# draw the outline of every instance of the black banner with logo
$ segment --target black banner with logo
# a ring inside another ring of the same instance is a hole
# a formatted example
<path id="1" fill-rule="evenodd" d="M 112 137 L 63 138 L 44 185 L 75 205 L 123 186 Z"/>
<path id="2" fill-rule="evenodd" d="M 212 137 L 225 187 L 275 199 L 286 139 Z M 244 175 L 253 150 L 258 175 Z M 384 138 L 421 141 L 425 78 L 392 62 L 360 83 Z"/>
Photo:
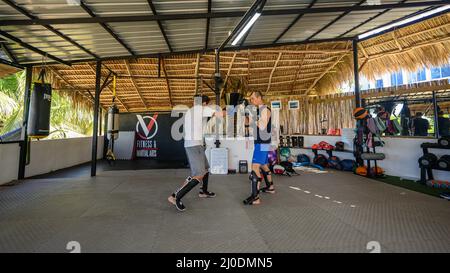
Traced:
<path id="1" fill-rule="evenodd" d="M 184 144 L 183 140 L 175 141 L 171 135 L 172 124 L 180 118 L 178 117 L 171 117 L 169 113 L 126 113 L 120 114 L 119 123 L 119 131 L 132 131 L 136 132 L 135 154 L 137 158 L 142 158 L 155 159 L 163 161 L 186 161 L 186 157 L 184 149 Z"/>

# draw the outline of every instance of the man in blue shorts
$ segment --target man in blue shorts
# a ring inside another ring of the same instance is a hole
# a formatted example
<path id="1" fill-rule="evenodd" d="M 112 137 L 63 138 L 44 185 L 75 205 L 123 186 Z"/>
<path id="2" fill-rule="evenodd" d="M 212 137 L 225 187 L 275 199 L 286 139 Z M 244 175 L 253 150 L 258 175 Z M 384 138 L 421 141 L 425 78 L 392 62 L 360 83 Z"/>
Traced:
<path id="1" fill-rule="evenodd" d="M 271 149 L 271 109 L 264 104 L 262 93 L 255 91 L 250 95 L 250 103 L 257 107 L 256 118 L 253 118 L 253 126 L 249 126 L 254 128 L 254 149 L 252 161 L 252 170 L 249 178 L 251 182 L 251 194 L 248 198 L 244 200 L 244 204 L 248 205 L 259 204 L 261 203 L 259 196 L 259 188 L 262 180 L 261 176 L 263 176 L 267 186 L 261 189 L 262 192 L 273 193 L 275 192 L 271 174 L 268 164 L 268 155 Z"/>

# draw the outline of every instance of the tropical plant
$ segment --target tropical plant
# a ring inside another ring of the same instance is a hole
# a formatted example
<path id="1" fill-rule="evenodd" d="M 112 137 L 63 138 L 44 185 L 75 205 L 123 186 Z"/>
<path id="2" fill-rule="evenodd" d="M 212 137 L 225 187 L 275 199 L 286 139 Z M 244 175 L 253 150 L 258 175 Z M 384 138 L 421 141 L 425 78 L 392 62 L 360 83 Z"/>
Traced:
<path id="1" fill-rule="evenodd" d="M 23 71 L 6 77 L 0 80 L 0 135 L 11 131 L 20 127 L 22 122 L 23 110 L 23 102 L 22 104 L 24 93 L 25 74 Z"/>
<path id="2" fill-rule="evenodd" d="M 66 96 L 56 91 L 52 91 L 52 99 L 50 121 L 51 133 L 49 138 L 65 138 L 71 133 L 77 133 L 83 135 L 88 135 L 92 134 L 92 110 L 85 107 L 74 104 L 70 96 Z M 21 127 L 23 116 L 23 102 L 25 86 L 25 73 L 22 71 L 4 78 L 0 80 L 0 135 L 4 134 Z"/>

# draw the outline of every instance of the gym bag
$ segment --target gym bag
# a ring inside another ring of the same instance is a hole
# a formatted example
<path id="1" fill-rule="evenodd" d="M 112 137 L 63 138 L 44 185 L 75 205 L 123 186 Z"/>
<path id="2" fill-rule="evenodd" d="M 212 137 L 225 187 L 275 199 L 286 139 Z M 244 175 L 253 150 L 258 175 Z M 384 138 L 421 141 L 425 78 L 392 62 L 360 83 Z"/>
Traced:
<path id="1" fill-rule="evenodd" d="M 302 163 L 310 163 L 310 159 L 308 155 L 304 154 L 299 154 L 297 157 L 297 162 Z"/>
<path id="2" fill-rule="evenodd" d="M 343 159 L 345 160 L 341 160 L 337 166 L 338 171 L 339 170 L 346 171 L 353 171 L 353 170 L 356 166 L 356 162 L 353 160 L 347 159 Z"/>
<path id="3" fill-rule="evenodd" d="M 339 165 L 340 159 L 336 156 L 332 156 L 328 158 L 328 167 L 330 168 L 337 169 L 338 163 Z"/>
<path id="4" fill-rule="evenodd" d="M 285 171 L 289 173 L 295 173 L 295 170 L 293 168 L 293 164 L 291 162 L 287 161 L 284 161 L 280 162 L 280 164 L 283 168 L 284 166 Z"/>
<path id="5" fill-rule="evenodd" d="M 314 164 L 324 167 L 327 167 L 328 165 L 328 161 L 325 155 L 319 154 L 314 158 L 313 163 L 314 161 Z"/>
<path id="6" fill-rule="evenodd" d="M 344 146 L 345 146 L 344 142 L 340 141 L 339 141 L 335 143 L 335 150 L 338 151 L 344 151 Z"/>

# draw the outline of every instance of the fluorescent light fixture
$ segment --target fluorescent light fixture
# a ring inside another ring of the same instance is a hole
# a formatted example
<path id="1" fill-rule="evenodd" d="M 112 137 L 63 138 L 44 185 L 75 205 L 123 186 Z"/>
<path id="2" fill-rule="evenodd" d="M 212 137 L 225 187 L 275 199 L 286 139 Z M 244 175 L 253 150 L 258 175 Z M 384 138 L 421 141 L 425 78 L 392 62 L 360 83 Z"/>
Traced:
<path id="1" fill-rule="evenodd" d="M 256 12 L 251 19 L 242 30 L 232 43 L 233 46 L 237 45 L 237 44 L 242 38 L 245 34 L 255 22 L 260 16 L 261 14 L 260 12 Z"/>
<path id="2" fill-rule="evenodd" d="M 442 12 L 446 10 L 450 9 L 450 5 L 446 5 L 439 8 L 434 9 L 423 13 L 400 21 L 395 23 L 390 24 L 386 26 L 378 28 L 368 32 L 362 34 L 358 36 L 359 39 L 363 39 L 370 36 L 380 33 L 389 29 L 401 26 L 421 19 L 432 15 L 438 13 Z"/>

